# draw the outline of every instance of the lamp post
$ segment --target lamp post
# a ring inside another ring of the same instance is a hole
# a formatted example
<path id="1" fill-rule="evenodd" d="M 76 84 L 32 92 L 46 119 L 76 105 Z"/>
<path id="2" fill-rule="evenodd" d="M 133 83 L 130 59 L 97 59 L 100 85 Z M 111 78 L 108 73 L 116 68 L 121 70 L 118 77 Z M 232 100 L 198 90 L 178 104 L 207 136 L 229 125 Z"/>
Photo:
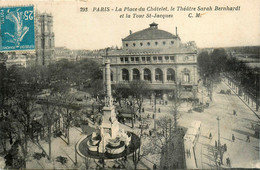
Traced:
<path id="1" fill-rule="evenodd" d="M 222 153 L 220 139 L 220 132 L 219 121 L 220 121 L 219 117 L 217 117 L 218 125 L 218 150 L 220 158 L 221 165 L 222 163 L 223 165 L 222 158 Z"/>

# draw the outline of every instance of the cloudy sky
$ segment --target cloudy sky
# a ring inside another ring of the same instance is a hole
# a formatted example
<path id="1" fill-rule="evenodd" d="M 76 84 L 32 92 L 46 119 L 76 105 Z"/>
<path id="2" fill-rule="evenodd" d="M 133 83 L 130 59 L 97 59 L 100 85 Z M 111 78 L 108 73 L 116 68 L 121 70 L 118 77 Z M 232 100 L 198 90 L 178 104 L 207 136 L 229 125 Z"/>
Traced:
<path id="1" fill-rule="evenodd" d="M 191 0 L 103 0 L 45 0 L 31 1 L 27 0 L 19 1 L 5 1 L 1 0 L 0 6 L 28 5 L 33 4 L 39 11 L 43 12 L 52 13 L 54 20 L 55 46 L 65 46 L 71 49 L 95 49 L 104 48 L 110 46 L 121 46 L 121 39 L 129 35 L 129 30 L 132 30 L 133 32 L 148 28 L 150 23 L 154 22 L 158 23 L 158 28 L 175 34 L 175 27 L 178 26 L 178 33 L 183 42 L 190 41 L 195 41 L 199 47 L 220 47 L 233 46 L 256 45 L 260 45 L 260 4 L 258 0 L 198 0 L 195 2 Z M 136 8 L 142 7 L 146 9 L 149 7 L 168 7 L 169 10 L 171 6 L 176 8 L 177 6 L 188 7 L 212 7 L 212 11 L 177 11 L 166 11 L 162 12 L 154 11 L 131 12 L 127 11 L 117 12 L 111 10 L 117 7 L 124 9 L 125 7 Z M 150 12 L 153 16 L 155 13 L 160 14 L 172 15 L 172 18 L 120 18 L 120 15 L 129 13 L 132 17 L 134 13 L 148 15 Z M 235 7 L 240 6 L 240 11 L 214 11 L 215 6 L 222 7 Z M 110 7 L 110 12 L 93 12 L 93 8 L 100 8 L 102 7 Z M 197 13 L 204 14 L 199 18 L 188 18 L 189 12 L 193 15 Z M 87 7 L 89 12 L 80 12 L 81 7 Z"/>

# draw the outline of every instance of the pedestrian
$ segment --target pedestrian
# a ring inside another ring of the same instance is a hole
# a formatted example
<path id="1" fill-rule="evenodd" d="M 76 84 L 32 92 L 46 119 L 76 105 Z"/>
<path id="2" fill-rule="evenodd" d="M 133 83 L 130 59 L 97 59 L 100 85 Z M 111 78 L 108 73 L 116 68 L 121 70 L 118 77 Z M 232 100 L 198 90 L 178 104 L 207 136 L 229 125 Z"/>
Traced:
<path id="1" fill-rule="evenodd" d="M 209 139 L 212 139 L 212 134 L 210 132 L 209 137 Z"/>
<path id="2" fill-rule="evenodd" d="M 216 151 L 215 153 L 215 159 L 219 158 L 218 157 L 218 153 Z"/>
<path id="3" fill-rule="evenodd" d="M 156 170 L 157 168 L 156 164 L 153 165 L 153 170 Z"/>
<path id="4" fill-rule="evenodd" d="M 158 108 L 158 112 L 160 113 L 160 108 Z"/>
<path id="5" fill-rule="evenodd" d="M 152 118 L 154 119 L 155 118 L 155 114 L 153 114 Z"/>
<path id="6" fill-rule="evenodd" d="M 167 99 L 165 102 L 165 105 L 167 105 L 168 101 L 167 103 Z"/>
<path id="7" fill-rule="evenodd" d="M 227 157 L 226 162 L 227 166 L 231 167 L 230 166 L 230 159 L 228 158 Z"/>
<path id="8" fill-rule="evenodd" d="M 217 141 L 215 139 L 215 148 L 217 148 Z"/>
<path id="9" fill-rule="evenodd" d="M 150 129 L 149 131 L 149 136 L 153 135 L 152 134 L 152 131 Z"/>
<path id="10" fill-rule="evenodd" d="M 228 158 L 226 158 L 226 164 L 228 167 Z"/>
<path id="11" fill-rule="evenodd" d="M 227 150 L 227 145 L 225 143 L 223 146 L 224 148 L 225 153 Z"/>
<path id="12" fill-rule="evenodd" d="M 144 112 L 144 108 L 142 108 L 142 112 Z"/>
<path id="13" fill-rule="evenodd" d="M 235 140 L 235 137 L 233 133 L 232 135 L 232 142 L 236 141 Z"/>
<path id="14" fill-rule="evenodd" d="M 251 121 L 251 129 L 254 130 L 254 125 Z"/>
<path id="15" fill-rule="evenodd" d="M 247 142 L 250 142 L 250 138 L 248 134 L 247 137 Z"/>
<path id="16" fill-rule="evenodd" d="M 233 115 L 237 116 L 236 112 L 237 111 L 233 110 Z"/>

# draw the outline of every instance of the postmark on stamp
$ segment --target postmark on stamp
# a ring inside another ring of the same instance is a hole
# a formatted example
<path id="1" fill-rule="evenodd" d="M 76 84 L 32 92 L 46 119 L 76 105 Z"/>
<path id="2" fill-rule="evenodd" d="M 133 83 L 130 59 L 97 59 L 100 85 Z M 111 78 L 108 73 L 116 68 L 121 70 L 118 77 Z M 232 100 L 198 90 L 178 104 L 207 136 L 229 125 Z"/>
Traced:
<path id="1" fill-rule="evenodd" d="M 34 19 L 34 7 L 32 6 L 22 6 L 18 7 L 8 7 L 0 8 L 0 32 L 1 30 L 0 38 L 0 51 L 8 51 L 31 50 L 35 49 L 35 40 Z"/>

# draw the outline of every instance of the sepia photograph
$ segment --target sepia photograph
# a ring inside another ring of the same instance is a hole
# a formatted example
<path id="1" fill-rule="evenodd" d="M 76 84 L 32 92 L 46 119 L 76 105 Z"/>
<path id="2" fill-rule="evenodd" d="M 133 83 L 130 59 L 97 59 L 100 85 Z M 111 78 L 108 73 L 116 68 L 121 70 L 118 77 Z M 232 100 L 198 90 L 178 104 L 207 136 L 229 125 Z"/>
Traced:
<path id="1" fill-rule="evenodd" d="M 203 169 L 260 169 L 260 163 L 260 109 L 260 4 L 258 0 L 156 0 L 11 0 L 0 0 L 0 169 L 49 170 L 59 169 L 92 170 L 100 169 L 147 170 Z"/>

